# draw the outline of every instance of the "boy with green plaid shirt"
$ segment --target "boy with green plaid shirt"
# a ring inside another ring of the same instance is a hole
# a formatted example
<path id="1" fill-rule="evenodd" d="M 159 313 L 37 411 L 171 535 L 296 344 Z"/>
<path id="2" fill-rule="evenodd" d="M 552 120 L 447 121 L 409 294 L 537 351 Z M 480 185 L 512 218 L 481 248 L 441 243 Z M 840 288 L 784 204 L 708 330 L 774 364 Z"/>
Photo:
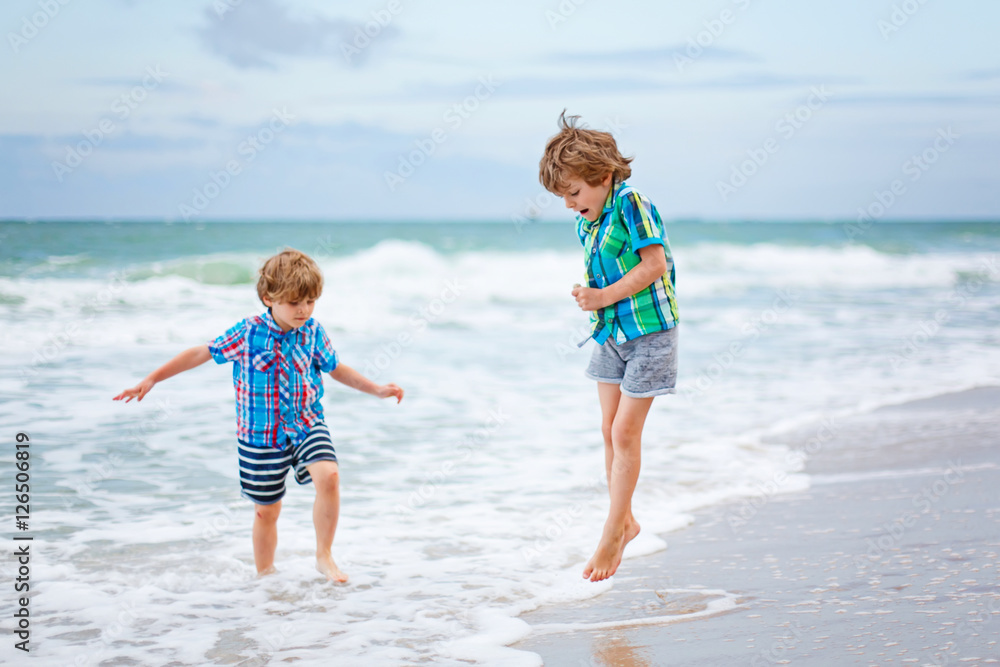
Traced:
<path id="1" fill-rule="evenodd" d="M 649 200 L 624 182 L 631 174 L 630 159 L 622 157 L 611 134 L 575 126 L 579 116 L 566 117 L 564 111 L 560 118 L 560 132 L 548 141 L 540 166 L 540 180 L 547 190 L 563 198 L 567 207 L 577 212 L 577 231 L 585 251 L 585 286 L 577 285 L 571 292 L 581 309 L 591 312 L 591 336 L 598 344 L 585 374 L 598 382 L 607 475 L 611 504 L 599 546 L 583 571 L 583 577 L 598 582 L 615 574 L 627 543 L 637 536 L 641 528 L 632 513 L 631 502 L 639 474 L 642 430 L 654 396 L 675 392 L 677 368 L 677 307 L 672 256 L 659 214 Z"/>

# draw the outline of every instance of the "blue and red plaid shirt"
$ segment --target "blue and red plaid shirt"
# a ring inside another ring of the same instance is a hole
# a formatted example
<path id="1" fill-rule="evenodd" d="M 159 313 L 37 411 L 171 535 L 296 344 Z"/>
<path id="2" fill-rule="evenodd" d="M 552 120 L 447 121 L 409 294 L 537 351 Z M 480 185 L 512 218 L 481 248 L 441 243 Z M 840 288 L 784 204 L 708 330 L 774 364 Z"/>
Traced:
<path id="1" fill-rule="evenodd" d="M 208 344 L 210 353 L 218 364 L 233 362 L 233 380 L 236 396 L 237 438 L 251 445 L 282 448 L 298 444 L 316 423 L 323 420 L 323 410 L 320 400 L 323 395 L 322 373 L 334 370 L 340 362 L 322 326 L 312 318 L 300 327 L 284 332 L 271 316 L 270 311 L 242 321 Z"/>

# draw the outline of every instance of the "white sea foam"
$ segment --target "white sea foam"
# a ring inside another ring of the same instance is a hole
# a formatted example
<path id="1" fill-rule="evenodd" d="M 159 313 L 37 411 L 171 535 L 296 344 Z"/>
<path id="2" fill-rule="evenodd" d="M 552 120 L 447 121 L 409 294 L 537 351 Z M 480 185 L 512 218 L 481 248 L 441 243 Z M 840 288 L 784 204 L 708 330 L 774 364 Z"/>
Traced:
<path id="1" fill-rule="evenodd" d="M 664 625 L 713 616 L 733 610 L 739 606 L 738 595 L 719 589 L 664 589 L 658 593 L 671 594 L 695 594 L 701 597 L 709 598 L 704 609 L 680 614 L 651 616 L 641 616 L 627 619 L 592 623 L 552 623 L 533 626 L 532 631 L 537 634 L 550 634 L 585 631 L 604 630 L 647 625 Z"/>
<path id="2" fill-rule="evenodd" d="M 891 254 L 880 252 L 862 244 L 841 247 L 821 246 L 792 246 L 763 243 L 750 245 L 720 244 L 698 244 L 687 249 L 677 264 L 698 280 L 691 280 L 694 295 L 730 293 L 760 288 L 829 288 L 837 290 L 874 290 L 890 288 L 927 287 L 952 287 L 960 277 L 961 272 L 989 266 L 996 257 L 989 253 Z"/>

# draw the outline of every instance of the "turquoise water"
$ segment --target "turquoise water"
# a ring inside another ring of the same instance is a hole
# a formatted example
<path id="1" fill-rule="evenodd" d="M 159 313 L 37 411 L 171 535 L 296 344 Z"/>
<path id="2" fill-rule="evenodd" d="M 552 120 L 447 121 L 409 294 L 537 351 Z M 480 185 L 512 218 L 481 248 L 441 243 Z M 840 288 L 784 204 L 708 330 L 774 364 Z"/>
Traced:
<path id="1" fill-rule="evenodd" d="M 344 256 L 372 246 L 387 238 L 423 243 L 444 253 L 492 249 L 504 251 L 551 249 L 573 251 L 577 246 L 572 223 L 537 223 L 518 225 L 511 223 L 208 223 L 190 224 L 95 222 L 24 223 L 0 221 L 0 275 L 9 275 L 47 263 L 48 258 L 83 255 L 78 261 L 61 265 L 66 275 L 80 275 L 107 267 L 221 253 L 257 252 L 265 254 L 286 245 L 317 255 Z M 993 252 L 1000 250 L 1000 223 L 881 223 L 856 232 L 849 223 L 708 223 L 676 222 L 668 225 L 668 234 L 676 247 L 707 243 L 744 245 L 764 242 L 784 245 L 841 247 L 853 243 L 888 253 L 958 252 L 979 250 Z"/>

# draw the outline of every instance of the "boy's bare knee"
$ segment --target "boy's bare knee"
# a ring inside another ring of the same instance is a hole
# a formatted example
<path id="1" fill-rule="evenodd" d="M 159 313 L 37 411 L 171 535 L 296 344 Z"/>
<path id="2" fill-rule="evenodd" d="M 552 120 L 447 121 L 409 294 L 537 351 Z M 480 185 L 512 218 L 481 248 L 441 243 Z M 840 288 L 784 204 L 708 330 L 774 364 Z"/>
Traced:
<path id="1" fill-rule="evenodd" d="M 339 487 L 339 468 L 335 466 L 330 469 L 325 469 L 317 474 L 312 475 L 313 480 L 319 492 L 324 493 L 336 491 Z"/>
<path id="2" fill-rule="evenodd" d="M 633 447 L 639 445 L 641 438 L 641 428 L 636 428 L 631 425 L 621 424 L 616 424 L 612 427 L 611 438 L 613 445 L 616 449 Z"/>
<path id="3" fill-rule="evenodd" d="M 281 508 L 281 503 L 280 502 L 269 505 L 255 505 L 255 515 L 257 519 L 269 523 L 273 523 L 277 521 Z"/>

